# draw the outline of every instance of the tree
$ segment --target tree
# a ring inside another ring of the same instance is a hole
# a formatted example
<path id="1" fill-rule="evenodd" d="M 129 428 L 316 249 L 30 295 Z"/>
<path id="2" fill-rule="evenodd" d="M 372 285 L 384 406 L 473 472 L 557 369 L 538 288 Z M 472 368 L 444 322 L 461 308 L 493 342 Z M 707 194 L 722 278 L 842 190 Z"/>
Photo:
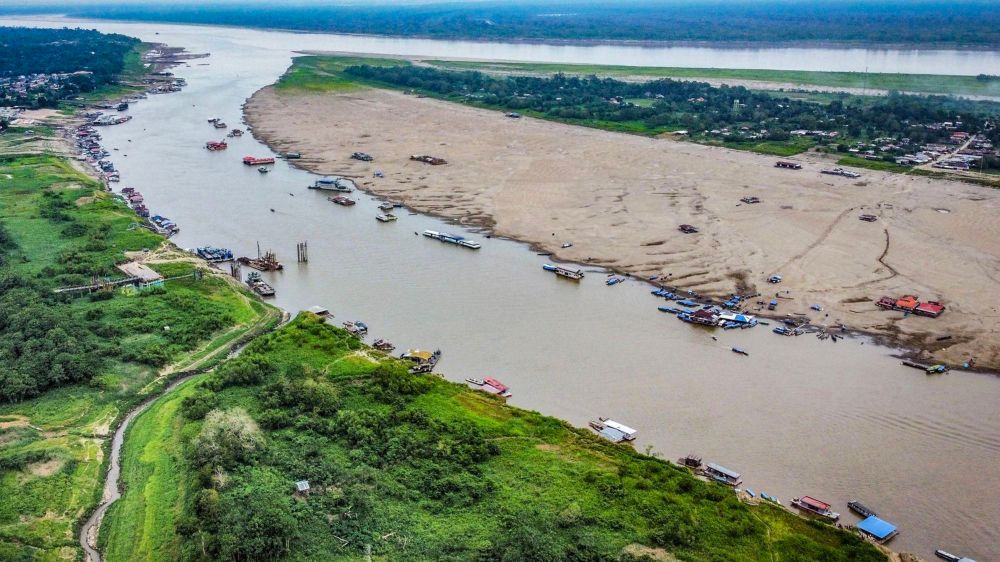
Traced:
<path id="1" fill-rule="evenodd" d="M 265 469 L 253 469 L 233 489 L 225 493 L 219 504 L 220 520 L 219 549 L 219 559 L 238 561 L 261 560 L 276 560 L 289 551 L 292 541 L 298 537 L 297 523 L 292 511 L 291 482 L 286 481 L 273 471 Z"/>
<path id="2" fill-rule="evenodd" d="M 243 408 L 234 408 L 226 411 L 214 410 L 207 414 L 201 430 L 192 442 L 193 455 L 198 464 L 221 468 L 232 468 L 251 459 L 255 453 L 263 449 L 265 444 L 264 437 L 259 427 Z"/>

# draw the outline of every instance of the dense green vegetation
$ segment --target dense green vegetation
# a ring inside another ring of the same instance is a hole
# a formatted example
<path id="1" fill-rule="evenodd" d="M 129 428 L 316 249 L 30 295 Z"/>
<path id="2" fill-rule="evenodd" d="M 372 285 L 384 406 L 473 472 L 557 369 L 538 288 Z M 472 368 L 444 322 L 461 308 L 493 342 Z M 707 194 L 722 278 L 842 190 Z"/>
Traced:
<path id="1" fill-rule="evenodd" d="M 989 80 L 983 77 L 916 74 L 906 74 L 749 69 L 654 67 L 544 63 L 516 63 L 431 60 L 427 62 L 441 68 L 456 70 L 480 70 L 485 72 L 554 74 L 561 73 L 581 76 L 663 78 L 713 80 L 734 80 L 861 90 L 892 90 L 908 92 L 955 95 L 1000 96 L 1000 80 Z"/>
<path id="2" fill-rule="evenodd" d="M 409 375 L 404 364 L 376 351 L 312 314 L 304 313 L 290 325 L 251 344 L 242 355 L 143 414 L 130 435 L 125 470 L 128 491 L 110 516 L 109 562 L 147 557 L 148 552 L 191 560 L 360 560 L 368 553 L 386 560 L 615 560 L 646 559 L 678 560 L 786 560 L 873 561 L 885 558 L 857 537 L 821 523 L 808 521 L 772 505 L 746 506 L 726 487 L 697 480 L 685 470 L 542 415 L 506 406 L 500 399 L 427 375 Z M 308 479 L 311 493 L 296 496 L 294 482 Z"/>
<path id="3" fill-rule="evenodd" d="M 419 66 L 366 64 L 344 68 L 343 74 L 367 83 L 414 90 L 453 101 L 612 130 L 654 135 L 685 129 L 691 139 L 780 155 L 794 154 L 819 143 L 845 143 L 880 138 L 906 138 L 913 144 L 946 140 L 951 133 L 938 125 L 945 121 L 962 121 L 962 130 L 984 134 L 995 141 L 1000 141 L 1000 130 L 991 126 L 1000 114 L 1000 104 L 894 93 L 884 98 L 866 98 L 845 95 L 825 103 L 754 91 L 740 86 L 713 87 L 705 83 L 667 79 L 638 83 L 607 78 L 557 75 L 549 77 L 515 75 L 497 76 L 475 71 L 451 71 Z M 822 134 L 795 135 L 796 130 L 818 131 Z M 634 103 L 639 98 L 647 103 Z"/>
<path id="4" fill-rule="evenodd" d="M 148 2 L 51 3 L 40 7 L 23 0 L 20 7 L 8 6 L 8 12 L 54 12 L 84 17 L 226 25 L 318 31 L 445 38 L 514 39 L 690 41 L 722 41 L 747 43 L 846 42 L 875 44 L 1000 45 L 1000 16 L 988 0 L 946 1 L 941 0 L 860 2 L 771 0 L 755 2 L 685 2 L 673 0 L 625 0 L 612 4 L 582 0 L 501 2 L 399 3 L 380 2 L 350 5 L 318 5 L 314 3 L 277 3 L 255 0 L 240 3 Z"/>
<path id="5" fill-rule="evenodd" d="M 115 81 L 124 68 L 126 56 L 140 44 L 138 39 L 116 34 L 104 34 L 93 30 L 73 29 L 45 29 L 0 27 L 0 105 L 24 105 L 36 107 L 53 107 L 61 99 L 96 90 Z M 49 76 L 33 80 L 32 75 L 44 74 Z M 28 80 L 20 80 L 23 75 Z"/>
<path id="6" fill-rule="evenodd" d="M 105 465 L 106 439 L 117 420 L 136 402 L 165 385 L 172 371 L 213 364 L 223 357 L 232 341 L 252 328 L 276 319 L 276 312 L 219 277 L 169 280 L 162 288 L 139 292 L 113 291 L 71 296 L 54 295 L 52 288 L 89 282 L 93 275 L 121 277 L 112 265 L 125 259 L 124 252 L 158 248 L 164 240 L 146 230 L 131 228 L 135 215 L 64 160 L 53 156 L 0 157 L 0 365 L 0 498 L 0 560 L 75 558 L 77 552 L 76 530 L 82 518 L 97 502 Z M 163 261 L 152 265 L 166 276 L 182 276 L 192 272 L 192 263 L 163 254 Z"/>

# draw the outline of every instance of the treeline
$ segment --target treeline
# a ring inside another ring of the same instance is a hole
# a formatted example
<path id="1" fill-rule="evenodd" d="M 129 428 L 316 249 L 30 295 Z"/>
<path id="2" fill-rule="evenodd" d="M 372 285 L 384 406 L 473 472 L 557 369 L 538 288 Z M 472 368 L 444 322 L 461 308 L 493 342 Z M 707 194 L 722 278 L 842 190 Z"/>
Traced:
<path id="1" fill-rule="evenodd" d="M 672 129 L 686 129 L 696 136 L 704 131 L 729 130 L 734 141 L 743 137 L 743 128 L 774 141 L 788 140 L 790 131 L 803 130 L 839 131 L 841 140 L 905 136 L 916 142 L 929 142 L 947 138 L 950 132 L 924 127 L 930 124 L 948 121 L 963 121 L 965 132 L 982 132 L 996 138 L 998 130 L 987 127 L 987 120 L 995 121 L 1000 112 L 998 104 L 959 100 L 943 97 L 905 95 L 896 93 L 873 100 L 852 96 L 821 103 L 783 97 L 779 94 L 753 91 L 741 86 L 714 86 L 704 83 L 664 79 L 642 83 L 628 82 L 607 78 L 570 76 L 559 74 L 549 77 L 519 76 L 494 76 L 474 71 L 450 71 L 409 65 L 383 66 L 362 65 L 345 68 L 345 74 L 363 80 L 431 93 L 442 97 L 510 111 L 526 111 L 547 118 L 595 126 L 630 123 L 636 129 L 653 134 Z"/>
<path id="2" fill-rule="evenodd" d="M 58 100 L 77 95 L 116 81 L 124 67 L 126 54 L 139 43 L 138 39 L 116 34 L 104 34 L 93 30 L 75 29 L 44 29 L 9 27 L 0 27 L 0 105 L 26 105 L 36 107 L 54 106 Z M 30 76 L 34 74 L 72 74 L 64 79 L 58 80 L 51 79 L 37 84 L 16 84 L 18 76 Z"/>
<path id="3" fill-rule="evenodd" d="M 20 11 L 59 11 L 82 17 L 229 25 L 319 31 L 444 38 L 586 40 L 695 41 L 757 43 L 820 42 L 849 42 L 871 44 L 913 44 L 994 46 L 1000 43 L 1000 15 L 991 1 L 979 0 L 961 2 L 892 0 L 875 3 L 830 1 L 800 2 L 773 0 L 762 2 L 657 2 L 644 0 L 609 4 L 577 1 L 546 3 L 536 1 L 505 3 L 496 2 L 407 5 L 322 6 L 263 2 L 225 5 L 146 3 L 47 6 L 43 8 L 21 7 Z"/>

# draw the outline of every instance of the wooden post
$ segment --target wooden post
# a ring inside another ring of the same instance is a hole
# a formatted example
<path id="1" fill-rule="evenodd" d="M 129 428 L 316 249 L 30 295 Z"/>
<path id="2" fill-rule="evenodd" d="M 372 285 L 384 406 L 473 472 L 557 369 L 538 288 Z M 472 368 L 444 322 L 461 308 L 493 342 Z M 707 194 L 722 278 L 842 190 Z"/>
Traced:
<path id="1" fill-rule="evenodd" d="M 308 263 L 308 253 L 307 242 L 301 242 L 297 244 L 297 261 L 300 263 Z"/>

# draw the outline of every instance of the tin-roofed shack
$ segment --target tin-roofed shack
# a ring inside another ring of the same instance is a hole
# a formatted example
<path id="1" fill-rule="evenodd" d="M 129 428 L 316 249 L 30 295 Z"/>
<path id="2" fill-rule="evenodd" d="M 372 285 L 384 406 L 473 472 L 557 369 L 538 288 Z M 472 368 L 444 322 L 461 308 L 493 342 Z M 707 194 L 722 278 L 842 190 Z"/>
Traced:
<path id="1" fill-rule="evenodd" d="M 162 276 L 158 273 L 147 266 L 137 262 L 130 262 L 118 265 L 115 267 L 121 271 L 129 277 L 134 277 L 139 279 L 145 283 L 149 283 L 161 280 Z"/>

